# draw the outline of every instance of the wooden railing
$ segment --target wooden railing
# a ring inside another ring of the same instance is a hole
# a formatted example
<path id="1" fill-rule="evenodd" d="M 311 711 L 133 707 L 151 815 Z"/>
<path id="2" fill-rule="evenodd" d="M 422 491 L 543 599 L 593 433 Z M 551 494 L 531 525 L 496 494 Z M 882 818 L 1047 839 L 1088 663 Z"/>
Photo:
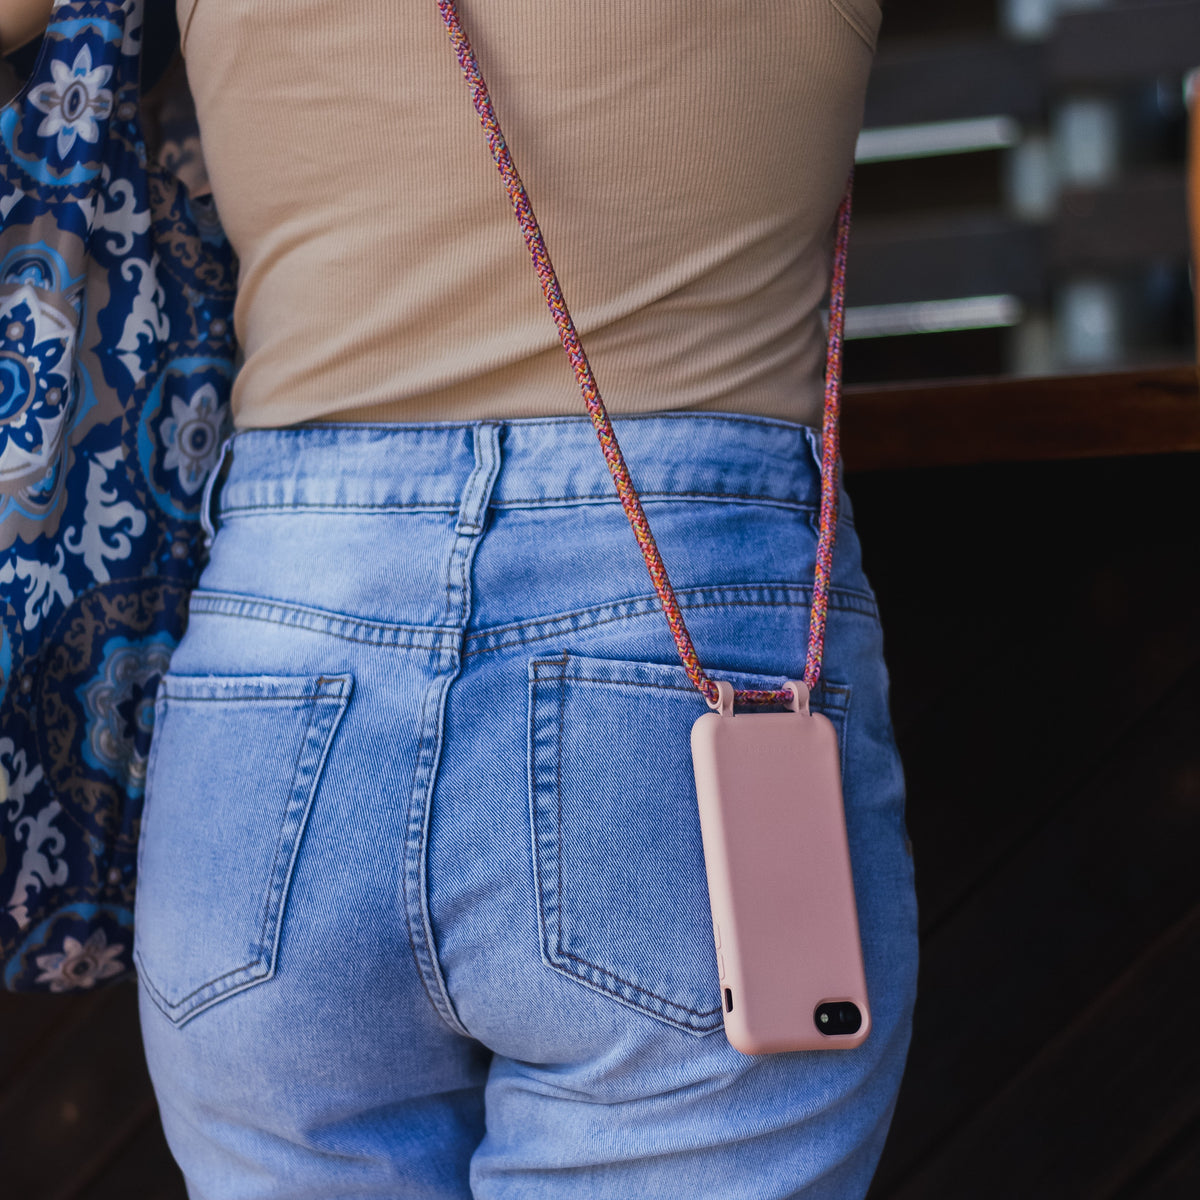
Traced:
<path id="1" fill-rule="evenodd" d="M 1190 451 L 1200 451 L 1200 368 L 1186 365 L 1137 370 L 1031 378 L 978 378 L 846 387 L 843 400 L 842 448 L 846 472 L 989 462 L 1012 462 Z"/>

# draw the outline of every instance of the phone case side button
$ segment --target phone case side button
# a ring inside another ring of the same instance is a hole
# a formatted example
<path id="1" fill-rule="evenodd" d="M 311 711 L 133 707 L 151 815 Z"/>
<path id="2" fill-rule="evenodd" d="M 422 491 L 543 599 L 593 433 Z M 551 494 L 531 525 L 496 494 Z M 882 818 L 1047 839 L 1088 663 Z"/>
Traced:
<path id="1" fill-rule="evenodd" d="M 713 930 L 714 928 L 715 948 L 719 951 L 722 944 L 719 924 L 714 921 Z"/>
<path id="2" fill-rule="evenodd" d="M 717 961 L 719 976 L 720 980 L 724 980 L 725 976 L 725 965 L 723 956 L 718 950 L 717 955 Z"/>

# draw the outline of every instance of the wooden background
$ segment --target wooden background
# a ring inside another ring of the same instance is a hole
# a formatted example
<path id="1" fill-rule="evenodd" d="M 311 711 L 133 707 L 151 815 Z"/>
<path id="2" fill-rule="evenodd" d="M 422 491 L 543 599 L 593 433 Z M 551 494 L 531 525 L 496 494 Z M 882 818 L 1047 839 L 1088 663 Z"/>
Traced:
<path id="1" fill-rule="evenodd" d="M 1200 1033 L 1192 1025 L 1200 968 L 1200 612 L 1199 458 L 1173 454 L 1025 464 L 979 464 L 848 477 L 868 574 L 879 594 L 896 729 L 909 787 L 909 824 L 915 847 L 923 955 L 911 1062 L 871 1199 L 1160 1200 L 1200 1196 Z"/>
<path id="2" fill-rule="evenodd" d="M 867 572 L 879 596 L 895 726 L 906 773 L 921 913 L 923 960 L 911 1062 L 871 1199 L 1161 1200 L 1200 1196 L 1200 1048 L 1195 991 L 1200 975 L 1200 539 L 1196 524 L 1200 458 L 1186 452 L 1025 463 L 984 462 L 846 473 Z M 133 988 L 124 986 L 72 999 L 0 995 L 0 1189 L 11 1200 L 177 1200 L 184 1193 L 161 1136 L 138 1042 Z"/>

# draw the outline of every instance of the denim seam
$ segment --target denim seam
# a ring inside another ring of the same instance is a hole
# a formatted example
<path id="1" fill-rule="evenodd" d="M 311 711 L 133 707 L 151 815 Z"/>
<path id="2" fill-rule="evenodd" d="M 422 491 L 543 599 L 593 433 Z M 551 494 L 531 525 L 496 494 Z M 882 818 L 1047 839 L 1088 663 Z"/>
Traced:
<path id="1" fill-rule="evenodd" d="M 656 594 L 645 594 L 625 599 L 511 623 L 474 630 L 470 637 L 477 638 L 533 627 L 548 621 L 558 621 L 588 614 L 602 612 L 620 605 L 653 605 L 652 611 L 661 611 L 661 603 Z M 811 600 L 811 586 L 787 581 L 759 581 L 752 583 L 730 583 L 675 589 L 675 595 L 685 606 L 689 597 L 718 595 L 724 593 L 761 594 L 776 589 L 785 592 L 794 592 Z M 829 591 L 830 607 L 846 611 L 857 611 L 872 617 L 877 616 L 877 609 L 872 599 L 865 593 L 852 589 L 837 588 Z M 691 603 L 688 607 L 719 607 L 727 604 L 741 606 L 776 606 L 777 602 L 768 600 L 718 600 L 708 603 Z M 790 604 L 791 600 L 783 599 L 777 603 Z"/>
<path id="2" fill-rule="evenodd" d="M 444 736 L 444 716 L 447 693 L 459 668 L 445 675 L 439 663 L 439 672 L 427 689 L 423 702 L 419 748 L 411 785 L 405 837 L 404 898 L 410 945 L 421 981 L 435 1013 L 454 1032 L 470 1038 L 470 1032 L 460 1020 L 448 993 L 437 957 L 427 894 L 427 866 L 429 825 Z M 429 701 L 435 695 L 436 717 L 430 721 Z M 424 801 L 418 806 L 418 794 Z"/>
<path id="3" fill-rule="evenodd" d="M 553 969 L 553 965 L 543 945 L 544 931 L 546 927 L 545 897 L 540 868 L 539 836 L 536 818 L 537 802 L 536 764 L 538 757 L 538 748 L 536 743 L 538 699 L 537 694 L 538 681 L 536 674 L 529 682 L 529 696 L 526 726 L 526 781 L 528 792 L 528 807 L 532 881 L 534 889 L 538 925 L 537 932 L 539 952 L 544 962 Z M 565 651 L 561 658 L 565 663 L 566 655 Z"/>
<path id="4" fill-rule="evenodd" d="M 389 640 L 356 637 L 337 629 L 324 628 L 316 622 L 285 620 L 252 612 L 237 612 L 226 609 L 209 608 L 197 610 L 207 615 L 228 616 L 275 625 L 285 628 L 300 628 L 311 632 L 324 634 L 357 644 L 371 645 L 386 648 L 441 650 L 441 646 L 438 642 L 428 643 L 416 639 L 409 641 Z M 438 630 L 439 633 L 448 633 L 453 631 Z"/>
<path id="5" fill-rule="evenodd" d="M 535 878 L 538 894 L 538 908 L 543 928 L 547 925 L 547 911 L 543 900 L 538 863 L 544 861 L 536 831 L 537 793 L 536 766 L 537 756 L 533 748 L 536 735 L 539 684 L 557 685 L 556 752 L 556 857 L 555 950 L 557 957 L 580 965 L 587 973 L 568 971 L 571 978 L 587 983 L 599 990 L 644 1012 L 694 1033 L 708 1034 L 721 1026 L 698 1028 L 685 1022 L 671 1020 L 671 1014 L 643 1004 L 623 992 L 620 988 L 649 999 L 677 1013 L 686 1013 L 704 1022 L 721 1013 L 721 1004 L 707 1010 L 700 1010 L 670 999 L 623 978 L 612 970 L 565 950 L 562 941 L 562 748 L 565 735 L 565 682 L 576 682 L 652 688 L 682 692 L 692 691 L 691 687 L 638 679 L 598 678 L 568 670 L 571 655 L 564 651 L 559 657 L 532 662 L 530 721 L 529 725 L 531 816 L 534 825 L 532 842 L 535 855 Z M 843 718 L 848 710 L 851 689 L 848 684 L 832 683 L 822 691 L 823 683 L 817 686 L 822 703 L 816 711 L 827 711 Z M 847 733 L 843 719 L 838 730 L 843 765 Z M 552 961 L 549 965 L 561 971 L 565 964 Z M 606 986 L 604 980 L 611 980 L 616 987 Z"/>
<path id="6" fill-rule="evenodd" d="M 532 690 L 530 733 L 534 735 L 538 706 L 537 683 L 558 683 L 555 792 L 557 833 L 555 849 L 556 869 L 555 939 L 554 948 L 557 957 L 578 963 L 592 973 L 641 996 L 646 997 L 677 1013 L 685 1013 L 706 1022 L 721 1012 L 720 1004 L 708 1010 L 700 1010 L 678 1003 L 622 978 L 614 972 L 566 951 L 562 944 L 562 787 L 562 752 L 565 718 L 565 688 L 560 685 L 568 678 L 577 678 L 564 673 L 539 675 L 535 668 Z M 571 978 L 588 984 L 619 1001 L 632 1004 L 637 1010 L 694 1033 L 704 1034 L 713 1032 L 719 1025 L 697 1028 L 681 1020 L 672 1020 L 671 1013 L 648 1007 L 617 989 L 585 974 L 570 972 Z M 543 857 L 537 850 L 536 819 L 536 755 L 531 752 L 531 817 L 534 821 L 533 842 L 535 849 L 535 878 L 538 882 L 538 905 L 542 927 L 546 928 L 547 918 L 537 864 Z M 565 653 L 554 662 L 564 669 L 569 656 Z M 562 971 L 562 964 L 550 961 L 550 967 Z"/>
<path id="7" fill-rule="evenodd" d="M 174 1023 L 181 1024 L 230 993 L 231 989 L 218 987 L 233 977 L 263 968 L 266 933 L 273 906 L 282 917 L 282 908 L 288 888 L 288 880 L 279 881 L 279 857 L 295 804 L 301 762 L 313 748 L 310 744 L 316 729 L 323 746 L 313 769 L 311 782 L 295 834 L 292 860 L 298 850 L 306 819 L 328 756 L 328 751 L 349 699 L 345 680 L 322 677 L 318 679 L 315 691 L 302 697 L 309 702 L 308 720 L 298 746 L 291 779 L 288 802 L 283 815 L 268 880 L 259 932 L 257 957 L 207 981 L 176 1001 L 172 1001 L 152 982 L 140 953 L 135 951 L 135 957 L 142 970 L 138 973 L 159 1006 Z M 332 702 L 326 729 L 316 725 L 318 705 Z M 273 964 L 265 972 L 247 977 L 243 982 L 247 985 L 263 981 L 272 974 Z M 188 1003 L 205 992 L 213 993 L 202 1002 L 187 1008 Z M 222 698 L 180 697 L 175 700 L 217 700 Z M 335 690 L 325 691 L 325 685 L 333 681 L 339 685 Z M 277 951 L 277 937 L 273 949 Z"/>
<path id="8" fill-rule="evenodd" d="M 138 838 L 135 854 L 135 863 L 136 871 L 140 876 L 142 863 L 142 851 L 149 819 L 152 815 L 150 801 L 151 787 L 158 756 L 157 752 L 162 740 L 155 741 L 152 736 L 150 751 L 148 758 L 143 794 L 143 804 L 138 827 Z M 156 694 L 154 706 L 154 727 L 160 727 L 166 703 L 166 698 L 160 691 Z"/>
<path id="9" fill-rule="evenodd" d="M 468 621 L 471 602 L 471 568 L 487 519 L 488 503 L 499 472 L 500 458 L 496 426 L 473 427 L 475 466 L 467 480 L 454 528 L 455 538 L 447 568 L 443 625 L 461 631 Z"/>
<path id="10" fill-rule="evenodd" d="M 556 799 L 557 821 L 556 860 L 557 865 L 556 912 L 556 950 L 559 955 L 563 956 L 562 937 L 563 892 L 562 869 L 562 840 L 563 836 L 562 821 L 562 769 L 563 735 L 565 716 L 565 688 L 559 686 L 558 691 L 557 722 L 558 732 L 556 747 Z M 562 659 L 564 667 L 568 656 L 564 652 Z"/>
<path id="11" fill-rule="evenodd" d="M 300 627 L 360 644 L 441 650 L 459 631 L 443 627 L 394 624 L 347 616 L 330 611 L 285 602 L 227 593 L 196 591 L 191 596 L 191 612 L 240 617 L 288 627 Z M 293 619 L 285 620 L 268 614 L 291 614 Z M 356 636 L 355 630 L 362 634 L 370 633 L 375 636 Z M 400 641 L 400 637 L 406 633 L 410 640 Z"/>
<path id="12" fill-rule="evenodd" d="M 558 947 L 558 953 L 562 957 L 578 963 L 592 972 L 612 980 L 620 986 L 656 1001 L 668 1008 L 694 1016 L 699 1019 L 706 1020 L 721 1012 L 721 1004 L 706 1010 L 695 1009 L 659 995 L 646 988 L 624 979 L 615 973 L 588 960 L 565 951 Z M 590 980 L 596 987 L 617 998 L 628 999 L 618 990 Z M 669 1015 L 650 1010 L 655 1015 L 661 1017 Z"/>
<path id="13" fill-rule="evenodd" d="M 146 982 L 152 992 L 169 1008 L 176 1014 L 191 1000 L 202 992 L 215 987 L 230 977 L 262 966 L 262 947 L 274 889 L 273 884 L 280 844 L 287 824 L 286 812 L 280 826 L 276 848 L 268 878 L 268 887 L 263 900 L 263 908 L 258 939 L 258 951 L 255 958 L 206 981 L 188 994 L 173 1002 L 166 997 L 147 976 Z M 299 766 L 311 728 L 316 706 L 316 696 L 305 696 L 309 712 L 303 735 L 298 743 L 289 786 L 289 797 L 294 797 Z M 226 699 L 217 697 L 195 697 L 196 702 L 230 702 Z M 187 697 L 185 702 L 192 702 L 193 698 Z M 236 698 L 244 700 L 245 696 Z"/>
<path id="14" fill-rule="evenodd" d="M 440 650 L 460 641 L 461 629 L 452 627 L 393 625 L 283 602 L 232 594 L 196 591 L 192 594 L 191 611 L 199 614 L 232 616 L 290 627 L 299 627 L 359 644 Z M 462 657 L 518 646 L 576 630 L 586 629 L 662 610 L 657 596 L 645 595 L 599 605 L 473 631 L 464 636 Z M 788 607 L 811 603 L 811 589 L 806 585 L 773 582 L 764 584 L 724 584 L 675 591 L 682 608 L 690 610 L 729 607 Z M 873 600 L 857 590 L 836 588 L 829 591 L 829 609 L 879 619 Z M 783 594 L 779 600 L 731 599 L 728 594 L 760 595 L 773 589 L 794 593 L 796 601 Z M 542 628 L 546 631 L 533 637 L 508 638 L 483 647 L 469 648 L 472 642 L 491 641 L 499 636 Z M 291 620 L 270 615 L 291 613 Z M 697 597 L 713 597 L 706 603 Z M 575 622 L 591 614 L 593 619 Z M 374 636 L 356 636 L 356 631 Z"/>
<path id="15" fill-rule="evenodd" d="M 144 969 L 138 974 L 156 999 L 163 1001 L 158 1007 L 171 1011 L 167 1014 L 174 1020 L 180 1008 L 198 994 L 221 983 L 232 976 L 239 974 L 258 965 L 257 959 L 232 969 L 206 982 L 176 1002 L 170 1001 L 152 982 Z M 144 966 L 140 953 L 135 956 L 140 966 Z"/>
<path id="16" fill-rule="evenodd" d="M 560 956 L 580 964 L 615 982 L 672 1008 L 705 1020 L 720 1011 L 720 1005 L 708 1010 L 698 1010 L 678 1003 L 622 978 L 614 972 L 566 951 L 562 945 L 562 903 L 558 907 L 558 939 L 556 948 Z M 556 784 L 556 796 L 558 812 L 558 893 L 562 896 L 562 776 L 561 771 L 562 747 L 565 735 L 565 705 L 566 687 L 562 686 L 569 679 L 580 682 L 590 682 L 586 677 L 570 674 L 565 669 L 569 656 L 564 653 L 562 660 L 563 670 L 557 678 L 559 695 L 557 740 L 558 752 L 558 772 Z M 654 687 L 666 685 L 648 684 Z"/>
<path id="17" fill-rule="evenodd" d="M 532 662 L 536 680 L 567 680 L 613 686 L 650 688 L 688 693 L 697 690 L 691 685 L 660 683 L 648 680 L 594 677 L 574 673 L 549 671 L 543 674 L 539 668 L 546 666 L 555 667 L 563 661 L 557 658 L 550 660 Z M 831 683 L 826 686 L 822 680 L 817 683 L 817 691 L 823 697 L 841 697 L 841 703 L 823 705 L 841 711 L 848 707 L 850 686 L 842 683 Z M 729 672 L 733 674 L 746 674 L 746 672 Z M 612 660 L 616 663 L 631 660 Z M 714 672 L 718 677 L 725 672 Z M 652 666 L 662 664 L 638 664 Z M 773 677 L 765 674 L 764 679 Z M 563 659 L 569 657 L 564 653 Z"/>
<path id="18" fill-rule="evenodd" d="M 429 1000 L 431 1006 L 440 1019 L 449 1024 L 430 988 L 427 973 L 422 962 L 413 926 L 414 922 L 410 897 L 413 849 L 412 844 L 412 825 L 418 785 L 422 775 L 422 767 L 428 722 L 428 707 L 431 694 L 440 681 L 440 673 L 431 681 L 422 698 L 417 748 L 409 788 L 409 799 L 405 822 L 405 833 L 402 855 L 401 888 L 410 946 L 415 969 Z"/>
<path id="19" fill-rule="evenodd" d="M 384 502 L 373 504 L 359 502 L 353 504 L 309 503 L 295 502 L 232 505 L 218 510 L 221 524 L 252 514 L 285 515 L 301 510 L 307 513 L 326 513 L 332 515 L 426 513 L 456 514 L 461 510 L 452 503 Z M 751 493 L 671 490 L 667 491 L 642 491 L 637 494 L 644 504 L 667 503 L 677 500 L 769 506 L 812 515 L 819 514 L 819 502 L 795 500 L 784 497 Z M 559 508 L 579 504 L 595 505 L 604 504 L 619 505 L 621 500 L 610 492 L 549 496 L 523 496 L 492 499 L 487 507 L 498 510 L 533 510 L 552 507 Z M 854 517 L 841 511 L 838 516 L 839 523 L 855 528 Z"/>
<path id="20" fill-rule="evenodd" d="M 168 672 L 162 678 L 158 695 L 164 698 L 184 702 L 221 702 L 248 701 L 265 704 L 278 701 L 313 700 L 344 697 L 347 693 L 347 680 L 342 677 L 320 675 L 308 689 L 295 692 L 273 692 L 265 695 L 260 684 L 265 680 L 275 681 L 285 679 L 292 681 L 307 677 L 247 675 L 219 675 L 215 676 Z M 186 685 L 189 681 L 202 686 L 210 693 L 224 684 L 230 685 L 224 694 L 202 694 L 191 692 Z"/>
<path id="21" fill-rule="evenodd" d="M 309 777 L 304 784 L 303 801 L 294 811 L 285 811 L 285 824 L 290 817 L 295 828 L 287 840 L 292 847 L 287 862 L 276 873 L 274 884 L 276 917 L 275 932 L 270 951 L 270 977 L 275 971 L 287 900 L 299 855 L 320 784 L 331 749 L 350 702 L 352 685 L 347 689 L 347 680 L 343 679 L 338 696 L 318 695 L 313 704 L 313 712 L 306 735 L 306 751 L 311 763 Z M 319 712 L 325 706 L 330 709 L 327 720 Z M 318 681 L 319 689 L 328 681 L 322 676 Z M 298 772 L 305 769 L 302 764 Z"/>
<path id="22" fill-rule="evenodd" d="M 445 615 L 448 621 L 457 606 L 456 642 L 443 641 L 439 649 L 438 671 L 423 697 L 419 750 L 410 787 L 409 808 L 405 833 L 405 904 L 410 944 L 419 975 L 434 1010 L 451 1031 L 470 1037 L 453 1004 L 439 960 L 429 907 L 428 876 L 429 830 L 444 737 L 445 710 L 450 687 L 461 669 L 461 645 L 471 609 L 471 568 L 486 525 L 488 502 L 501 466 L 498 426 L 479 423 L 473 427 L 475 467 L 468 479 L 455 527 L 456 539 L 446 570 Z M 430 714 L 429 701 L 435 695 L 436 713 Z"/>
<path id="23" fill-rule="evenodd" d="M 846 786 L 847 764 L 847 749 L 850 735 L 849 726 L 850 715 L 849 710 L 852 697 L 852 688 L 846 684 L 843 689 L 845 696 L 844 703 L 839 711 L 841 719 L 840 725 L 836 730 L 839 741 L 839 753 L 841 780 L 841 787 L 844 796 L 849 789 Z"/>
<path id="24" fill-rule="evenodd" d="M 146 982 L 155 996 L 176 1014 L 187 1005 L 190 1000 L 204 992 L 215 988 L 230 977 L 263 967 L 263 951 L 267 925 L 269 920 L 280 848 L 288 825 L 287 812 L 294 799 L 300 765 L 312 727 L 317 702 L 314 696 L 310 699 L 308 716 L 303 735 L 298 743 L 289 788 L 289 800 L 277 837 L 277 842 L 268 877 L 268 886 L 263 898 L 256 956 L 251 960 L 227 971 L 221 975 L 206 981 L 188 994 L 172 1002 L 147 978 Z M 220 698 L 211 697 L 197 699 L 215 701 Z"/>
<path id="25" fill-rule="evenodd" d="M 289 802 L 285 807 L 268 876 L 268 886 L 264 902 L 258 942 L 258 962 L 262 963 L 265 953 L 265 942 L 271 913 L 276 895 L 276 878 L 278 874 L 280 856 L 290 824 L 289 817 L 294 806 L 298 786 L 302 786 L 301 765 L 310 748 L 309 744 L 317 711 L 317 702 L 315 698 L 309 706 L 308 720 L 302 736 L 298 741 L 292 775 L 292 781 Z"/>
<path id="26" fill-rule="evenodd" d="M 431 502 L 427 503 L 411 502 L 384 502 L 377 504 L 358 502 L 351 504 L 323 502 L 310 504 L 299 501 L 273 501 L 268 503 L 247 503 L 220 507 L 219 515 L 222 522 L 251 514 L 286 515 L 301 510 L 310 513 L 319 512 L 334 515 L 417 512 L 435 512 L 454 514 L 458 512 L 458 507 L 450 502 Z"/>
<path id="27" fill-rule="evenodd" d="M 499 472 L 501 459 L 499 447 L 498 427 L 493 424 L 480 424 L 473 426 L 473 446 L 476 465 L 468 478 L 459 510 L 455 529 L 457 533 L 480 534 L 486 524 L 488 504 Z"/>
<path id="28" fill-rule="evenodd" d="M 668 503 L 674 500 L 709 501 L 716 503 L 732 502 L 785 508 L 799 512 L 819 512 L 819 503 L 780 496 L 755 493 L 672 490 L 667 491 L 641 490 L 637 494 L 643 502 L 657 502 Z M 578 503 L 620 505 L 620 498 L 607 490 L 602 493 L 585 493 L 557 496 L 506 497 L 493 502 L 492 508 L 536 508 Z"/>
<path id="29" fill-rule="evenodd" d="M 331 697 L 311 694 L 289 694 L 267 697 L 253 697 L 253 702 L 257 705 L 271 705 L 281 703 L 293 703 L 297 701 L 312 703 L 319 699 Z M 165 693 L 165 698 L 176 702 L 201 704 L 206 703 L 229 703 L 235 700 L 242 700 L 248 698 L 243 695 L 236 695 L 231 697 L 213 696 L 193 696 Z"/>
<path id="30" fill-rule="evenodd" d="M 607 624 L 661 612 L 661 604 L 656 596 L 639 598 L 553 616 L 501 627 L 505 632 L 541 629 L 545 631 L 531 636 L 520 636 L 469 649 L 471 642 L 491 641 L 499 631 L 489 630 L 470 634 L 463 650 L 463 658 L 551 639 L 567 633 L 591 629 Z M 784 608 L 797 606 L 787 600 L 737 600 L 719 599 L 708 602 L 689 602 L 684 592 L 675 591 L 682 610 L 695 611 L 711 608 Z M 877 613 L 873 608 L 834 600 L 837 593 L 830 591 L 830 610 L 855 613 L 877 620 Z M 598 614 L 591 620 L 572 621 L 573 617 L 584 617 L 589 613 Z M 711 593 L 717 589 L 694 589 L 697 594 Z M 810 595 L 806 589 L 799 589 L 801 596 Z M 599 616 L 608 611 L 611 616 Z"/>

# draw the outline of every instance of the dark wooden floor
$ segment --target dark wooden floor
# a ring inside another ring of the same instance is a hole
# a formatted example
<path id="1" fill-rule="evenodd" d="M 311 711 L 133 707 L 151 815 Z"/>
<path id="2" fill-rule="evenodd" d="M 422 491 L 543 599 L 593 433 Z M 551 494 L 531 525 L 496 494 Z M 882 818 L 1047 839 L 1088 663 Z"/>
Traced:
<path id="1" fill-rule="evenodd" d="M 847 476 L 868 572 L 879 596 L 892 681 L 892 709 L 907 777 L 923 931 L 921 987 L 910 1066 L 871 1200 L 1073 1200 L 1163 1200 L 1200 1195 L 1200 869 L 1200 548 L 1200 457 L 1184 454 L 1015 465 L 945 467 Z M 0 1192 L 12 1200 L 173 1200 L 184 1194 L 161 1137 L 139 1047 L 132 989 L 122 987 L 76 999 L 0 996 Z"/>

